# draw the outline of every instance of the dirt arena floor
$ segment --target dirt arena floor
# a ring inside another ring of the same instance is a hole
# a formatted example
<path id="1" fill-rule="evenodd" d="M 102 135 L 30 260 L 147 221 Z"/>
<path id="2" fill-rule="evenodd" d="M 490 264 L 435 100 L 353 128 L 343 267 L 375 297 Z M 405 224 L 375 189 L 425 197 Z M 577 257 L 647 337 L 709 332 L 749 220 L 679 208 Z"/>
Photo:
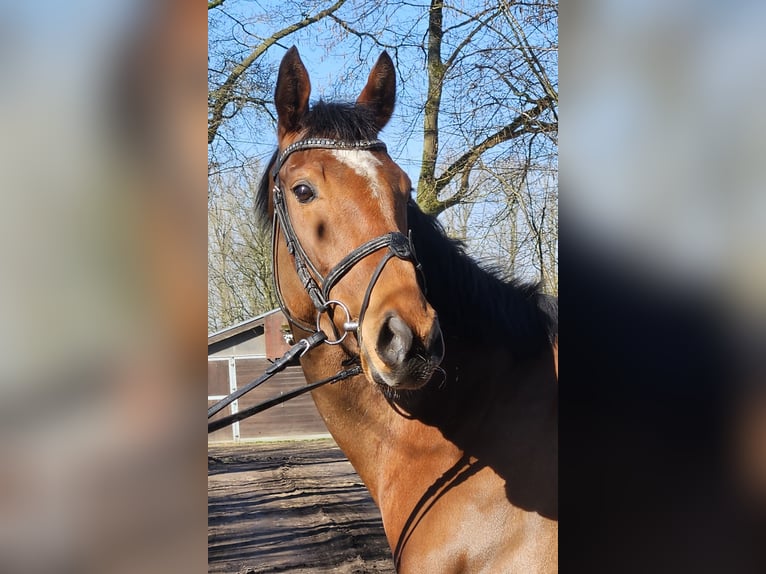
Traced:
<path id="1" fill-rule="evenodd" d="M 349 462 L 331 439 L 303 441 L 209 445 L 208 468 L 208 568 L 211 573 L 253 574 L 270 572 L 313 573 L 395 573 L 378 510 Z"/>

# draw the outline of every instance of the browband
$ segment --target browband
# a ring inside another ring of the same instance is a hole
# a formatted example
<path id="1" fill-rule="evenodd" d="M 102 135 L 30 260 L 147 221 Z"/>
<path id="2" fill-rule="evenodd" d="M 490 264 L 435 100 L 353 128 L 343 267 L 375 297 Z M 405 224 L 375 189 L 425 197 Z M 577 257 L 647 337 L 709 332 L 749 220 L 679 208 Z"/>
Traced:
<path id="1" fill-rule="evenodd" d="M 351 142 L 326 138 L 309 138 L 311 139 L 300 140 L 295 142 L 284 149 L 277 158 L 271 172 L 272 179 L 276 180 L 279 171 L 288 157 L 294 152 L 309 149 L 361 150 L 378 150 L 387 151 L 386 143 L 378 139 L 372 140 L 364 140 Z"/>

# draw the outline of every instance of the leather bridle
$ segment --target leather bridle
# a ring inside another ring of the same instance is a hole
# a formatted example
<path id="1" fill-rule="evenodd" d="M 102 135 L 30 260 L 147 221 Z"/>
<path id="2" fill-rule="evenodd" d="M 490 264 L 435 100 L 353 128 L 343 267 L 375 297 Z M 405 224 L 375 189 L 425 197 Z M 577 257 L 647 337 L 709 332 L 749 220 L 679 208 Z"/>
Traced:
<path id="1" fill-rule="evenodd" d="M 288 146 L 277 158 L 271 173 L 274 183 L 273 191 L 274 215 L 272 230 L 273 275 L 280 308 L 291 323 L 311 334 L 291 347 L 284 355 L 267 368 L 264 374 L 216 403 L 208 409 L 208 434 L 290 399 L 329 383 L 333 383 L 359 375 L 362 371 L 357 355 L 352 355 L 341 364 L 345 367 L 334 375 L 246 409 L 215 420 L 209 420 L 231 403 L 265 382 L 283 369 L 295 359 L 323 343 L 334 345 L 342 342 L 349 332 L 353 332 L 361 348 L 361 326 L 372 291 L 384 267 L 393 257 L 412 262 L 422 279 L 422 272 L 414 252 L 410 237 L 398 232 L 393 232 L 371 239 L 350 252 L 325 276 L 319 272 L 302 247 L 289 217 L 284 195 L 279 180 L 279 171 L 289 155 L 295 152 L 308 149 L 386 150 L 385 144 L 378 140 L 351 142 L 328 139 L 305 139 Z M 288 251 L 293 257 L 298 276 L 317 310 L 316 325 L 310 325 L 292 316 L 285 303 L 279 287 L 276 244 L 279 228 L 284 236 Z M 354 321 L 346 304 L 330 298 L 330 291 L 359 261 L 384 248 L 388 249 L 372 274 L 363 299 L 359 317 Z M 334 307 L 340 307 L 346 315 L 342 335 L 338 334 L 335 324 L 330 320 L 336 339 L 330 340 L 319 324 L 324 312 L 331 316 Z"/>
<path id="2" fill-rule="evenodd" d="M 336 331 L 334 340 L 326 339 L 326 344 L 340 344 L 350 331 L 354 333 L 361 346 L 361 327 L 373 288 L 387 263 L 394 257 L 411 262 L 420 271 L 410 237 L 398 232 L 393 232 L 371 239 L 354 249 L 344 257 L 324 276 L 319 271 L 304 250 L 291 222 L 285 199 L 285 193 L 280 184 L 279 173 L 287 158 L 295 152 L 311 149 L 352 150 L 386 150 L 386 145 L 380 140 L 367 140 L 351 142 L 324 138 L 311 138 L 298 141 L 290 145 L 279 154 L 270 173 L 274 182 L 273 191 L 274 219 L 272 229 L 272 247 L 275 288 L 281 310 L 292 324 L 308 332 L 321 332 L 320 321 L 323 313 L 331 314 L 334 307 L 340 307 L 346 315 L 343 325 L 343 335 L 338 334 L 334 322 L 330 321 Z M 288 253 L 293 256 L 296 272 L 317 311 L 316 325 L 311 325 L 294 317 L 287 308 L 279 287 L 276 243 L 280 228 L 285 239 Z M 346 303 L 331 298 L 331 290 L 356 264 L 373 253 L 388 248 L 386 252 L 373 273 L 366 289 L 358 318 L 354 321 Z"/>

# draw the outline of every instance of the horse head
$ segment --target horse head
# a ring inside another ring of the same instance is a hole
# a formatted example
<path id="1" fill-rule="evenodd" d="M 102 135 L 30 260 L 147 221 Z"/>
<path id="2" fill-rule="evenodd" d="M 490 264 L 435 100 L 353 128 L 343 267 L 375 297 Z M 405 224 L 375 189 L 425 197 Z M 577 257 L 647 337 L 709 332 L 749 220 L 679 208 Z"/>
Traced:
<path id="1" fill-rule="evenodd" d="M 278 148 L 270 173 L 273 193 L 269 197 L 269 210 L 274 216 L 276 284 L 286 313 L 304 331 L 316 325 L 340 342 L 350 355 L 358 355 L 364 373 L 374 382 L 395 389 L 416 389 L 426 384 L 443 358 L 444 348 L 438 319 L 420 287 L 416 258 L 409 240 L 407 209 L 412 187 L 408 176 L 391 158 L 377 136 L 390 119 L 395 105 L 396 78 L 393 62 L 385 52 L 380 56 L 355 103 L 343 104 L 319 102 L 309 107 L 310 79 L 296 48 L 290 48 L 281 62 L 275 94 L 278 123 Z"/>

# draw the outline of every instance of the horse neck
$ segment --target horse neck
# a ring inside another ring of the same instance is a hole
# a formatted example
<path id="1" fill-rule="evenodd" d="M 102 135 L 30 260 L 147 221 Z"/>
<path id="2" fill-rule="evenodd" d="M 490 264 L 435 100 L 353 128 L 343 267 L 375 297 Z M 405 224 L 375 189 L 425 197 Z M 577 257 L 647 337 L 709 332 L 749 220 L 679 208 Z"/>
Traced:
<path id="1" fill-rule="evenodd" d="M 440 465 L 445 469 L 452 469 L 446 463 L 470 462 L 479 468 L 489 468 L 504 484 L 504 497 L 494 502 L 555 519 L 558 514 L 557 491 L 558 392 L 554 348 L 548 347 L 533 355 L 514 358 L 503 345 L 489 345 L 447 335 L 444 368 L 447 376 L 441 385 L 429 385 L 423 394 L 412 399 L 405 406 L 424 425 L 438 430 L 441 443 L 455 449 L 451 454 L 446 448 L 440 451 Z"/>
<path id="2" fill-rule="evenodd" d="M 447 332 L 445 336 L 446 355 L 442 365 L 444 372 L 443 378 L 432 381 L 424 390 L 400 398 L 396 404 L 424 425 L 438 429 L 443 439 L 457 446 L 460 451 L 482 457 L 497 447 L 524 435 L 530 444 L 545 444 L 555 432 L 558 389 L 553 348 L 545 348 L 531 356 L 513 357 L 504 346 L 452 336 Z"/>
<path id="3" fill-rule="evenodd" d="M 443 323 L 446 352 L 443 379 L 438 372 L 425 388 L 402 394 L 393 401 L 380 388 L 362 375 L 311 392 L 328 429 L 369 490 L 382 515 L 385 532 L 400 571 L 427 571 L 419 565 L 408 569 L 407 561 L 423 550 L 423 540 L 431 541 L 429 526 L 457 519 L 470 532 L 481 532 L 487 521 L 496 525 L 489 538 L 500 535 L 503 540 L 515 536 L 524 552 L 536 556 L 530 539 L 555 549 L 555 518 L 557 516 L 556 449 L 557 431 L 556 370 L 553 349 L 543 344 L 536 352 L 514 353 L 513 341 L 506 337 L 496 337 L 482 329 L 461 329 L 460 318 L 469 316 L 465 312 Z M 341 348 L 323 345 L 301 359 L 308 381 L 331 377 L 348 357 Z M 302 305 L 311 313 L 310 305 L 300 285 L 292 285 L 295 294 L 303 297 Z M 473 306 L 469 298 L 451 298 L 447 292 L 445 300 Z M 454 542 L 468 553 L 465 533 Z M 485 513 L 463 513 L 478 504 Z M 294 280 L 292 269 L 284 266 L 286 279 Z M 483 555 L 474 556 L 473 566 L 480 566 Z M 499 564 L 497 571 L 507 571 L 508 564 Z M 524 310 L 534 317 L 535 310 L 528 307 Z M 426 549 L 434 550 L 430 542 L 425 543 Z M 435 281 L 428 281 L 435 292 Z"/>
<path id="4" fill-rule="evenodd" d="M 425 388 L 392 401 L 377 387 L 363 376 L 313 391 L 314 400 L 331 433 L 357 471 L 381 510 L 389 541 L 395 544 L 406 518 L 402 511 L 417 506 L 419 497 L 466 464 L 492 468 L 500 478 L 519 477 L 506 494 L 511 504 L 532 509 L 549 517 L 555 515 L 555 450 L 551 458 L 550 445 L 555 440 L 556 386 L 551 352 L 523 361 L 513 361 L 504 349 L 476 349 L 458 337 L 449 339 L 444 381 L 434 380 Z M 315 379 L 331 375 L 344 356 L 339 350 L 321 348 L 307 356 L 303 366 L 308 376 Z M 523 454 L 508 445 L 519 444 L 519 437 L 524 437 Z"/>
<path id="5" fill-rule="evenodd" d="M 361 374 L 351 379 L 322 387 L 312 392 L 316 405 L 330 432 L 367 486 L 376 502 L 380 501 L 379 493 L 388 487 L 383 471 L 397 465 L 397 462 L 389 460 L 392 445 L 398 450 L 419 453 L 425 444 L 430 444 L 432 450 L 444 440 L 436 429 L 411 416 L 389 401 L 378 386 Z M 336 347 L 323 346 L 311 352 L 302 359 L 302 366 L 308 380 L 316 380 L 330 376 L 339 370 L 342 361 L 347 358 L 346 354 Z"/>
<path id="6" fill-rule="evenodd" d="M 426 387 L 389 400 L 379 387 L 362 375 L 312 391 L 315 403 L 327 427 L 364 482 L 381 511 L 386 532 L 392 548 L 396 548 L 415 514 L 436 490 L 467 479 L 485 468 L 496 482 L 488 504 L 532 511 L 549 518 L 556 515 L 555 455 L 556 383 L 553 356 L 550 348 L 514 357 L 513 341 L 506 337 L 496 337 L 473 325 L 471 330 L 461 323 L 471 315 L 463 309 L 448 319 L 446 309 L 436 311 L 446 319 L 442 325 L 445 339 L 444 379 L 438 372 Z M 309 382 L 336 374 L 347 356 L 341 348 L 323 345 L 304 356 L 301 362 Z M 310 317 L 315 312 L 285 253 L 279 253 L 282 290 L 298 318 Z M 457 301 L 469 309 L 476 303 L 464 294 L 442 293 L 447 305 Z M 426 280 L 434 293 L 449 275 L 444 269 L 430 268 L 442 281 Z M 524 302 L 523 311 L 535 318 L 534 300 Z M 299 330 L 295 338 L 306 336 Z M 465 258 L 457 261 L 466 266 Z"/>

